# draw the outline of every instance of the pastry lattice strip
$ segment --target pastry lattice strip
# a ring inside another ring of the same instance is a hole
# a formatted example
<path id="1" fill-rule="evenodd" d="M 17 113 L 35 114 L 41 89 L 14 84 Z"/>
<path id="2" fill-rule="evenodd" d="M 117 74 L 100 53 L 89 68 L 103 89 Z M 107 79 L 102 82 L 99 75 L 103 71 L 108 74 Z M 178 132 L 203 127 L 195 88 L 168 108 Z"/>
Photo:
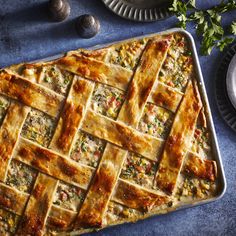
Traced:
<path id="1" fill-rule="evenodd" d="M 90 227 L 88 226 L 98 227 L 102 226 L 102 222 L 109 201 L 116 184 L 122 166 L 128 152 L 118 148 L 110 144 L 107 144 L 100 162 L 84 202 L 77 217 L 76 227 Z M 126 99 L 122 106 L 119 114 L 117 120 L 125 123 L 134 127 L 136 127 L 141 116 L 148 97 L 151 91 L 167 52 L 169 45 L 169 41 L 164 39 L 158 40 L 159 39 L 149 41 L 141 58 L 141 62 L 135 72 L 132 80 L 128 88 Z M 128 131 L 124 141 L 120 141 L 128 147 L 132 148 L 135 144 L 136 137 L 132 141 L 132 132 Z M 118 136 L 112 129 L 114 125 L 109 126 L 111 127 L 103 127 L 107 130 L 111 131 L 111 137 L 112 133 L 120 139 L 127 129 L 123 129 L 116 124 L 115 128 L 118 132 Z M 144 147 L 143 145 L 137 146 L 140 149 Z M 148 68 L 149 70 L 150 76 L 146 73 Z M 151 58 L 155 58 L 155 60 L 151 62 Z M 88 126 L 85 120 L 85 127 Z M 95 125 L 92 122 L 90 126 Z M 99 122 L 101 126 L 103 122 Z M 159 198 L 157 194 L 155 198 Z M 106 184 L 103 183 L 105 179 Z M 154 156 L 156 151 L 155 149 Z"/>
<path id="2" fill-rule="evenodd" d="M 155 180 L 157 186 L 164 191 L 170 194 L 174 191 L 176 184 L 178 176 L 182 167 L 183 161 L 186 155 L 188 147 L 190 146 L 194 132 L 198 116 L 199 113 L 202 107 L 200 96 L 198 92 L 195 88 L 191 80 L 189 80 L 185 94 L 181 102 L 173 123 L 170 133 L 165 143 L 165 146 L 162 154 L 157 173 Z"/>

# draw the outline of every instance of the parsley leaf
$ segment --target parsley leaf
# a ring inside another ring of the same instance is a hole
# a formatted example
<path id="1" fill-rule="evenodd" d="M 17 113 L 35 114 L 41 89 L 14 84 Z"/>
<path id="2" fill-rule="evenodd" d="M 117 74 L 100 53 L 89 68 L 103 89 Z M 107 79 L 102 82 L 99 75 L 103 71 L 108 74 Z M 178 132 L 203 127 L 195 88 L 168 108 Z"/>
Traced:
<path id="1" fill-rule="evenodd" d="M 174 13 L 175 13 L 176 16 L 179 20 L 178 26 L 182 28 L 186 29 L 187 13 L 187 4 L 186 4 L 182 1 L 177 0 L 173 0 L 172 7 L 169 8 L 170 11 Z"/>
<path id="2" fill-rule="evenodd" d="M 233 38 L 229 37 L 225 37 L 225 38 L 219 41 L 218 40 L 217 47 L 221 50 L 219 51 L 223 51 L 223 50 L 227 45 L 231 44 L 234 40 Z"/>
<path id="3" fill-rule="evenodd" d="M 195 25 L 197 34 L 201 39 L 201 44 L 200 51 L 202 55 L 209 55 L 215 46 L 217 48 L 221 51 L 228 45 L 234 41 L 234 38 L 230 37 L 225 37 L 225 33 L 221 22 L 222 18 L 221 14 L 229 11 L 236 10 L 236 0 L 223 0 L 218 4 L 209 9 L 203 10 L 197 9 L 195 0 L 184 1 L 178 0 L 173 0 L 172 5 L 169 10 L 175 14 L 179 21 L 178 24 L 179 27 L 186 29 L 187 22 L 193 21 Z M 236 22 L 232 22 L 231 27 L 231 33 L 236 35 Z"/>
<path id="4" fill-rule="evenodd" d="M 232 22 L 231 26 L 231 30 L 232 34 L 236 35 L 236 22 Z"/>

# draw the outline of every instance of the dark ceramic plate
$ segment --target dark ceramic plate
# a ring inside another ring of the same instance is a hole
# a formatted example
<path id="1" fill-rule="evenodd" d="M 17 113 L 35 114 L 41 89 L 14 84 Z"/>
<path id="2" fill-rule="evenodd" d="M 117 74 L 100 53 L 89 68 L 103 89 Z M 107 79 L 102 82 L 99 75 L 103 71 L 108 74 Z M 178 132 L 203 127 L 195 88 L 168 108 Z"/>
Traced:
<path id="1" fill-rule="evenodd" d="M 223 59 L 219 68 L 216 75 L 215 92 L 217 105 L 222 117 L 229 126 L 236 132 L 236 108 L 234 107 L 235 97 L 235 93 L 233 96 L 233 86 L 231 89 L 230 83 L 234 83 L 235 85 L 235 82 L 236 78 L 234 78 L 234 82 L 233 81 L 233 76 L 235 69 L 234 69 L 236 65 L 235 62 L 235 58 L 234 60 L 236 53 L 236 44 L 234 44 L 227 52 L 223 58 Z"/>
<path id="2" fill-rule="evenodd" d="M 116 14 L 124 18 L 136 21 L 145 22 L 149 22 L 164 19 L 171 16 L 171 14 L 168 9 L 170 5 L 171 1 L 169 0 L 102 0 L 107 7 Z"/>

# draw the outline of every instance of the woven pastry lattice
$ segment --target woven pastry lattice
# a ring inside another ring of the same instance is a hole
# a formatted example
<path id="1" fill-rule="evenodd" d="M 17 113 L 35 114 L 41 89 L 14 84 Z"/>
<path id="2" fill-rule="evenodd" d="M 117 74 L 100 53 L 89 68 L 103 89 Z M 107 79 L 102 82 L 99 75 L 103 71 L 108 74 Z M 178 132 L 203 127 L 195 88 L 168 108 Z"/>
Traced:
<path id="1" fill-rule="evenodd" d="M 216 176 L 216 164 L 210 157 L 210 146 L 207 133 L 207 124 L 194 73 L 194 64 L 187 41 L 182 34 L 171 34 L 135 40 L 92 51 L 79 50 L 70 52 L 64 57 L 48 62 L 15 65 L 0 71 L 0 227 L 0 232 L 9 232 L 18 235 L 49 235 L 57 232 L 72 231 L 85 232 L 89 229 L 100 228 L 113 224 L 131 221 L 156 213 L 174 206 L 182 201 L 183 196 L 194 198 L 206 198 L 214 192 Z"/>

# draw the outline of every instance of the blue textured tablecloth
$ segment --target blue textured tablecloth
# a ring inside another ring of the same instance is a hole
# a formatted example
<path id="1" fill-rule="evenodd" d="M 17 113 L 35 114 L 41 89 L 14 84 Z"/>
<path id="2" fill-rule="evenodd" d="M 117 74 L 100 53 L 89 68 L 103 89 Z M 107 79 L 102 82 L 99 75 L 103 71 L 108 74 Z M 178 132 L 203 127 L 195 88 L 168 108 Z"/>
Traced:
<path id="1" fill-rule="evenodd" d="M 82 47 L 87 47 L 141 35 L 165 30 L 175 26 L 176 20 L 173 16 L 167 20 L 151 23 L 138 23 L 125 20 L 113 14 L 106 8 L 100 0 L 71 0 L 71 13 L 69 18 L 65 22 L 59 23 L 53 23 L 48 18 L 45 9 L 45 1 L 33 0 L 0 0 L 0 67 L 24 61 L 29 61 L 46 57 L 70 50 Z M 236 235 L 236 135 L 224 122 L 220 116 L 216 106 L 214 94 L 214 79 L 217 68 L 223 54 L 215 50 L 210 57 L 200 57 L 200 61 L 210 103 L 224 166 L 228 185 L 226 193 L 221 200 L 205 205 L 143 220 L 134 224 L 127 224 L 110 228 L 97 233 L 97 235 L 117 235 L 121 236 L 154 235 L 171 235 L 175 236 L 192 235 L 227 235 Z M 74 28 L 74 20 L 78 15 L 89 13 L 96 15 L 100 19 L 101 25 L 101 31 L 97 36 L 91 39 L 82 39 L 78 37 Z M 233 19 L 236 20 L 236 11 L 225 14 L 223 21 L 225 25 L 229 24 Z M 199 47 L 199 41 L 195 34 L 193 28 L 189 27 L 188 31 L 193 34 L 198 49 Z M 201 7 L 206 7 L 213 3 L 219 1 L 196 1 L 202 2 Z"/>

